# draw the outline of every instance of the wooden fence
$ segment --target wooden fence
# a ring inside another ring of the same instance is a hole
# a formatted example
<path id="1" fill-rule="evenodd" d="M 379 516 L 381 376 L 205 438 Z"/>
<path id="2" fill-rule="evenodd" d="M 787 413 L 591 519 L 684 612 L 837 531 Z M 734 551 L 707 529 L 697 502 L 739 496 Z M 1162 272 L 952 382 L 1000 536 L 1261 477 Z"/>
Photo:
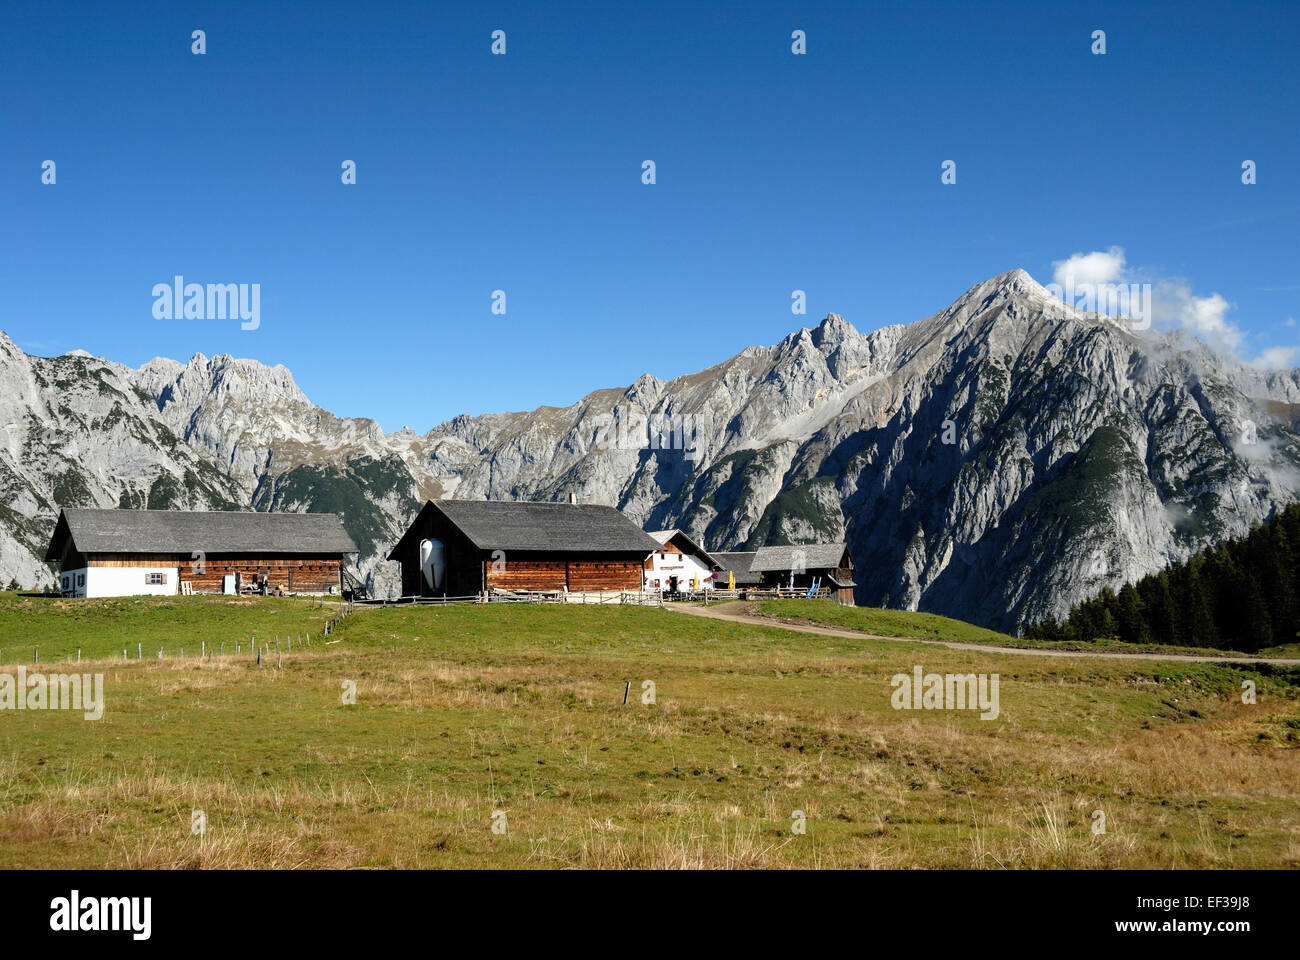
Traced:
<path id="1" fill-rule="evenodd" d="M 477 594 L 453 597 L 405 597 L 357 601 L 355 606 L 364 607 L 400 605 L 437 605 L 467 603 L 528 603 L 603 604 L 659 606 L 669 602 L 712 602 L 743 599 L 801 599 L 809 597 L 807 588 L 749 588 L 684 591 L 673 594 L 662 594 L 657 591 L 508 591 L 499 589 Z M 815 600 L 833 598 L 833 592 L 827 588 L 821 588 L 812 595 Z"/>
<path id="2" fill-rule="evenodd" d="M 395 599 L 358 601 L 358 606 L 365 607 L 403 605 L 426 605 L 502 603 L 606 604 L 660 606 L 663 601 L 658 593 L 621 590 L 614 591 L 507 591 L 498 589 L 478 594 L 455 597 L 400 597 Z"/>

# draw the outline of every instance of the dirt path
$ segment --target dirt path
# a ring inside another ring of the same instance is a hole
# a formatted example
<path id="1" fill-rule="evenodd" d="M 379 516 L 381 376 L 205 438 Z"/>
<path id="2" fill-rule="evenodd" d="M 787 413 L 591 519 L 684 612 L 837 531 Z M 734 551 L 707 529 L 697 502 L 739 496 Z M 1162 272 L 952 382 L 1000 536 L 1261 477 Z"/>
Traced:
<path id="1" fill-rule="evenodd" d="M 956 650 L 971 650 L 996 654 L 1067 658 L 1090 658 L 1197 662 L 1248 663 L 1261 662 L 1284 666 L 1300 666 L 1300 659 L 1208 656 L 1178 654 L 1072 651 L 1011 647 L 988 644 L 944 641 L 931 639 L 897 637 L 805 624 L 796 624 L 770 618 L 727 611 L 727 605 L 709 608 L 675 603 L 665 603 L 664 608 L 680 613 L 708 618 L 788 630 L 796 632 L 854 639 L 867 639 L 937 645 Z"/>

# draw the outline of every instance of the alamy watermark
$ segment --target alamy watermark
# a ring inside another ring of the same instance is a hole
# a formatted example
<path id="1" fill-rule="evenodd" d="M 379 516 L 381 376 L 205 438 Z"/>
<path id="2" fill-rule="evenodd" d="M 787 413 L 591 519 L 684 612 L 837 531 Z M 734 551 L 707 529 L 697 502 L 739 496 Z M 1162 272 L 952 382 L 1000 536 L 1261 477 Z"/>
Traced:
<path id="1" fill-rule="evenodd" d="M 1066 275 L 1064 285 L 1052 282 L 1044 288 L 1057 299 L 1066 305 L 1085 312 L 1096 313 L 1119 320 L 1126 320 L 1131 330 L 1150 329 L 1152 317 L 1152 283 L 1110 283 L 1076 282 L 1073 275 Z"/>
<path id="2" fill-rule="evenodd" d="M 152 289 L 154 300 L 152 314 L 155 319 L 216 320 L 241 319 L 241 330 L 256 330 L 260 325 L 260 283 L 241 283 L 213 284 L 186 283 L 183 276 L 176 275 L 171 284 L 163 283 L 155 284 Z"/>
<path id="3" fill-rule="evenodd" d="M 149 940 L 151 935 L 151 911 L 152 901 L 150 897 L 84 897 L 74 888 L 68 897 L 57 897 L 51 900 L 50 930 L 57 932 L 129 932 L 136 941 Z"/>
<path id="4" fill-rule="evenodd" d="M 681 450 L 686 460 L 694 462 L 702 456 L 697 441 L 699 429 L 698 418 L 692 414 L 657 414 L 648 416 L 638 411 L 624 412 L 620 411 L 613 414 L 599 414 L 591 419 L 596 428 L 593 445 L 596 450 Z"/>
<path id="5" fill-rule="evenodd" d="M 999 716 L 999 674 L 925 674 L 921 666 L 916 664 L 911 675 L 903 673 L 895 674 L 890 681 L 894 690 L 891 696 L 891 706 L 896 710 L 939 710 L 980 710 L 980 720 L 993 720 Z"/>
<path id="6" fill-rule="evenodd" d="M 103 687 L 103 674 L 47 674 L 40 672 L 28 672 L 25 666 L 18 666 L 16 674 L 0 673 L 0 710 L 67 710 L 82 711 L 86 720 L 100 720 L 104 710 Z"/>

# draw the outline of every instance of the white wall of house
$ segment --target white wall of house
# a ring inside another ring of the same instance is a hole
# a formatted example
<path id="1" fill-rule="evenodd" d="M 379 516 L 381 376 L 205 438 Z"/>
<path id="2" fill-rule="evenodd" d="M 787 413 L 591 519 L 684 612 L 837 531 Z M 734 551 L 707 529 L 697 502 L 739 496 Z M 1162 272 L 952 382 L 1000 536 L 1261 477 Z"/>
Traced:
<path id="1" fill-rule="evenodd" d="M 90 598 L 138 595 L 175 595 L 178 591 L 179 568 L 174 566 L 144 567 L 105 567 L 95 566 L 75 573 L 85 573 L 85 586 L 77 588 L 76 595 Z"/>
<path id="2" fill-rule="evenodd" d="M 62 571 L 59 576 L 58 583 L 60 593 L 65 596 L 86 597 L 86 567 L 72 570 Z"/>
<path id="3" fill-rule="evenodd" d="M 692 577 L 696 578 L 698 587 L 702 589 L 713 589 L 714 583 L 710 578 L 713 572 L 697 558 L 690 554 L 680 554 L 676 552 L 656 551 L 651 557 L 651 569 L 644 570 L 645 590 L 662 592 L 668 590 L 671 577 L 677 576 L 679 590 L 689 590 Z"/>

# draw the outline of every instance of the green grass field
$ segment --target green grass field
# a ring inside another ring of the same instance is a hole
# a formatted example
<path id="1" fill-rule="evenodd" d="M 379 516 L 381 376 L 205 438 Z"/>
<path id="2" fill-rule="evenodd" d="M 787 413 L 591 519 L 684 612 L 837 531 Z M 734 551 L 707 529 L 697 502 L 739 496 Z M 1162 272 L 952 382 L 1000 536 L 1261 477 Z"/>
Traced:
<path id="1" fill-rule="evenodd" d="M 243 657 L 175 658 L 120 662 L 128 637 L 202 636 L 210 642 L 320 626 L 322 611 L 292 601 L 185 598 L 163 601 L 23 601 L 6 596 L 0 604 L 0 628 L 61 651 L 103 642 L 107 709 L 99 722 L 58 711 L 0 711 L 0 860 L 9 867 L 691 867 L 1300 867 L 1300 671 L 1256 666 L 1027 658 L 890 641 L 831 638 L 708 620 L 654 608 L 507 605 L 373 609 L 356 612 L 326 642 L 313 633 L 313 649 L 288 653 L 281 669 Z M 928 672 L 1000 674 L 1000 717 L 982 722 L 973 711 L 892 709 L 890 678 L 919 664 Z M 1258 704 L 1241 704 L 1242 680 L 1257 684 Z M 206 831 L 192 833 L 193 811 L 204 811 Z M 642 703 L 643 681 L 654 682 L 655 703 Z M 341 702 L 348 684 L 355 686 L 355 706 Z M 799 810 L 807 832 L 791 832 Z M 1092 832 L 1100 809 L 1107 830 Z"/>
<path id="2" fill-rule="evenodd" d="M 743 604 L 746 612 L 791 623 L 805 623 L 855 630 L 883 636 L 907 637 L 965 643 L 990 644 L 1028 649 L 1204 655 L 1249 658 L 1253 655 L 1235 651 L 1150 644 L 1128 644 L 1102 638 L 1092 643 L 1058 642 L 1019 638 L 935 614 L 855 606 L 843 606 L 819 600 L 785 599 L 770 599 Z M 1300 645 L 1293 644 L 1261 651 L 1260 656 L 1295 658 Z"/>
<path id="3" fill-rule="evenodd" d="M 178 657 L 183 647 L 187 656 L 198 655 L 205 644 L 219 648 L 224 641 L 232 654 L 236 640 L 246 649 L 252 637 L 274 643 L 275 637 L 312 635 L 314 644 L 326 621 L 335 616 L 340 608 L 336 600 L 219 597 L 129 597 L 87 601 L 0 593 L 0 665 L 33 664 L 38 652 L 42 663 L 56 664 L 74 661 L 79 647 L 84 659 L 121 658 L 125 649 L 130 659 L 155 657 L 161 647 L 165 657 Z"/>

